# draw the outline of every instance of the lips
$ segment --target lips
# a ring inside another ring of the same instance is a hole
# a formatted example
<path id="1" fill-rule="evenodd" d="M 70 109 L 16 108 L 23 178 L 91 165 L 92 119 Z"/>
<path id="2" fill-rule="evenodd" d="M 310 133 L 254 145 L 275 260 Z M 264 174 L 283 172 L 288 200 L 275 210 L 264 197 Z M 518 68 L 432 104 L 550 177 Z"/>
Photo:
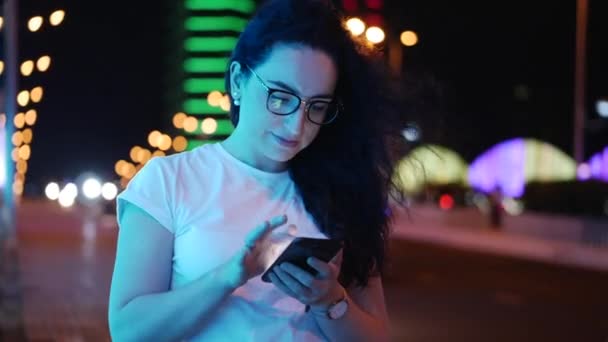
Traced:
<path id="1" fill-rule="evenodd" d="M 298 145 L 298 141 L 284 138 L 273 133 L 274 134 L 272 134 L 280 145 L 287 147 L 295 147 Z"/>

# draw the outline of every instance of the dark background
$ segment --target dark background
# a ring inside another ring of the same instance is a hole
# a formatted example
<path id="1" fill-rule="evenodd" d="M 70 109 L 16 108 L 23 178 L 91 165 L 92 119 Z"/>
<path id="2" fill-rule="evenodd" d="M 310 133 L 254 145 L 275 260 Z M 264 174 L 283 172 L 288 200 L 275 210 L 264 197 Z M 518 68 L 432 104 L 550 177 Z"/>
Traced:
<path id="1" fill-rule="evenodd" d="M 573 103 L 576 1 L 401 1 L 385 1 L 384 17 L 388 30 L 397 33 L 407 28 L 416 31 L 421 39 L 418 45 L 404 50 L 403 69 L 407 86 L 417 88 L 422 108 L 429 112 L 423 123 L 425 141 L 444 144 L 460 153 L 469 162 L 496 143 L 514 137 L 536 138 L 553 144 L 572 156 Z M 172 48 L 166 39 L 170 23 L 170 1 L 107 1 L 102 4 L 86 1 L 54 1 L 50 3 L 21 0 L 20 16 L 22 20 L 20 61 L 49 53 L 53 61 L 47 73 L 37 74 L 22 81 L 21 88 L 43 85 L 45 92 L 44 99 L 37 107 L 39 115 L 35 128 L 26 191 L 39 191 L 46 182 L 72 180 L 85 171 L 93 171 L 103 177 L 114 178 L 114 163 L 120 159 L 126 159 L 132 146 L 145 144 L 150 130 L 169 128 L 172 114 L 163 105 L 163 80 L 171 69 L 166 57 Z M 608 144 L 608 120 L 599 118 L 595 110 L 595 100 L 607 95 L 608 51 L 605 41 L 608 25 L 602 16 L 608 9 L 607 1 L 590 0 L 588 47 L 587 118 L 588 126 L 595 127 L 586 131 L 585 158 L 589 157 Z M 65 22 L 56 29 L 46 25 L 40 32 L 31 33 L 24 28 L 28 18 L 35 14 L 47 15 L 59 7 L 67 12 Z"/>

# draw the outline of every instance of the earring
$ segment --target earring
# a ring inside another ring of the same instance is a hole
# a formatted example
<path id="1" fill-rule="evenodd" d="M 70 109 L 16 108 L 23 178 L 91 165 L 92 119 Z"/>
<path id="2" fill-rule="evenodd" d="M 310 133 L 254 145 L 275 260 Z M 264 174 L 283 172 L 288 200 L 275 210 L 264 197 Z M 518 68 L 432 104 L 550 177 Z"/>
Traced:
<path id="1" fill-rule="evenodd" d="M 240 104 L 240 100 L 238 98 L 238 94 L 236 91 L 232 93 L 233 97 L 234 104 L 237 106 L 241 105 Z"/>

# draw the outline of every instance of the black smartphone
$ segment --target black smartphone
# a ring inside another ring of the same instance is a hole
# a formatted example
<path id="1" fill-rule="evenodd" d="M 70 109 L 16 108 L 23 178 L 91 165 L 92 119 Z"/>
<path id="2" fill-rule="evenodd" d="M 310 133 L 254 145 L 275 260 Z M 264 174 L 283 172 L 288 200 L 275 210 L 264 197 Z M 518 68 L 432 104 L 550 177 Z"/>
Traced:
<path id="1" fill-rule="evenodd" d="M 289 262 L 302 269 L 314 275 L 318 273 L 315 269 L 308 265 L 307 260 L 310 257 L 314 257 L 325 262 L 328 262 L 333 259 L 342 247 L 342 243 L 338 240 L 299 237 L 294 239 L 278 258 L 271 265 L 262 276 L 262 281 L 267 282 L 271 282 L 269 274 L 273 268 L 285 262 Z"/>

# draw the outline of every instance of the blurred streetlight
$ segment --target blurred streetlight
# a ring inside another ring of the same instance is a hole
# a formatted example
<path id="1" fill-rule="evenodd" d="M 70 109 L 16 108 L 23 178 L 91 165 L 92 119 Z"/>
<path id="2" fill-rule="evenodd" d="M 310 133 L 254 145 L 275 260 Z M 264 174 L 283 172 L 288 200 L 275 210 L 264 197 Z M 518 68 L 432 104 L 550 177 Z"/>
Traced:
<path id="1" fill-rule="evenodd" d="M 359 36 L 365 32 L 366 26 L 364 22 L 360 19 L 356 17 L 347 20 L 346 25 L 349 31 L 355 36 Z"/>
<path id="2" fill-rule="evenodd" d="M 93 178 L 89 178 L 83 183 L 82 187 L 82 191 L 85 197 L 92 200 L 97 198 L 101 195 L 102 189 L 101 183 L 97 179 Z"/>
<path id="3" fill-rule="evenodd" d="M 207 118 L 202 121 L 201 127 L 202 131 L 202 132 L 209 135 L 215 133 L 218 125 L 216 120 L 212 118 Z"/>
<path id="4" fill-rule="evenodd" d="M 108 182 L 107 182 L 102 186 L 101 191 L 102 197 L 107 200 L 112 200 L 117 196 L 118 190 L 115 184 Z"/>
<path id="5" fill-rule="evenodd" d="M 173 121 L 173 124 L 176 128 L 181 129 L 184 127 L 184 122 L 187 117 L 185 113 L 179 112 L 175 114 L 172 121 Z"/>
<path id="6" fill-rule="evenodd" d="M 181 136 L 178 136 L 173 139 L 172 148 L 177 152 L 181 152 L 186 150 L 187 146 L 187 140 L 185 137 Z M 156 152 L 161 152 L 162 153 L 162 151 L 158 151 Z M 163 156 L 164 154 L 164 153 L 162 154 Z"/>
<path id="7" fill-rule="evenodd" d="M 65 16 L 65 12 L 62 10 L 56 10 L 58 11 L 54 11 L 50 16 L 49 20 L 51 25 L 54 26 L 58 26 L 63 21 Z"/>
<path id="8" fill-rule="evenodd" d="M 405 31 L 401 33 L 400 38 L 402 44 L 409 47 L 416 45 L 418 42 L 418 37 L 416 33 L 412 31 Z"/>
<path id="9" fill-rule="evenodd" d="M 59 186 L 56 182 L 51 182 L 46 186 L 45 190 L 45 194 L 49 200 L 56 200 L 59 198 L 60 190 Z"/>
<path id="10" fill-rule="evenodd" d="M 596 102 L 596 109 L 599 115 L 600 116 L 604 118 L 608 118 L 608 100 L 606 99 L 601 99 Z"/>
<path id="11" fill-rule="evenodd" d="M 230 100 L 228 96 L 229 95 L 224 95 L 220 100 L 220 108 L 224 110 L 225 111 L 230 111 Z"/>
<path id="12" fill-rule="evenodd" d="M 46 71 L 50 67 L 51 59 L 50 57 L 46 55 L 41 57 L 37 60 L 36 65 L 39 71 L 42 72 Z"/>
<path id="13" fill-rule="evenodd" d="M 43 18 L 40 16 L 34 16 L 36 17 L 32 17 L 28 22 L 28 28 L 31 32 L 35 32 L 39 30 L 41 27 L 43 23 Z"/>
<path id="14" fill-rule="evenodd" d="M 170 149 L 172 145 L 172 140 L 169 135 L 164 134 L 162 135 L 161 136 L 160 141 L 158 145 L 158 148 L 163 151 L 166 151 Z"/>
<path id="15" fill-rule="evenodd" d="M 25 107 L 29 103 L 30 97 L 29 91 L 25 90 L 24 90 L 20 92 L 19 93 L 17 97 L 17 102 L 20 106 Z"/>
<path id="16" fill-rule="evenodd" d="M 208 103 L 212 106 L 216 107 L 220 105 L 220 101 L 221 101 L 223 96 L 221 92 L 217 91 L 213 91 L 208 94 L 207 99 Z"/>
<path id="17" fill-rule="evenodd" d="M 37 119 L 37 114 L 36 110 L 32 109 L 29 109 L 25 114 L 25 123 L 30 126 L 33 126 L 35 123 Z"/>
<path id="18" fill-rule="evenodd" d="M 162 133 L 157 130 L 155 130 L 151 132 L 148 137 L 148 141 L 149 145 L 153 147 L 157 147 L 158 145 L 159 139 Z"/>
<path id="19" fill-rule="evenodd" d="M 198 124 L 198 120 L 194 117 L 188 117 L 184 120 L 183 125 L 183 127 L 185 131 L 190 133 L 194 132 L 197 128 Z"/>
<path id="20" fill-rule="evenodd" d="M 23 62 L 20 67 L 20 71 L 23 76 L 30 76 L 32 73 L 34 69 L 34 62 L 31 60 L 27 60 Z"/>
<path id="21" fill-rule="evenodd" d="M 385 38 L 385 34 L 383 30 L 381 28 L 374 26 L 370 27 L 366 30 L 366 36 L 367 40 L 375 44 L 377 44 L 383 42 Z"/>
<path id="22" fill-rule="evenodd" d="M 30 97 L 32 102 L 34 103 L 38 103 L 42 100 L 43 94 L 43 89 L 41 86 L 37 86 L 30 91 Z"/>

